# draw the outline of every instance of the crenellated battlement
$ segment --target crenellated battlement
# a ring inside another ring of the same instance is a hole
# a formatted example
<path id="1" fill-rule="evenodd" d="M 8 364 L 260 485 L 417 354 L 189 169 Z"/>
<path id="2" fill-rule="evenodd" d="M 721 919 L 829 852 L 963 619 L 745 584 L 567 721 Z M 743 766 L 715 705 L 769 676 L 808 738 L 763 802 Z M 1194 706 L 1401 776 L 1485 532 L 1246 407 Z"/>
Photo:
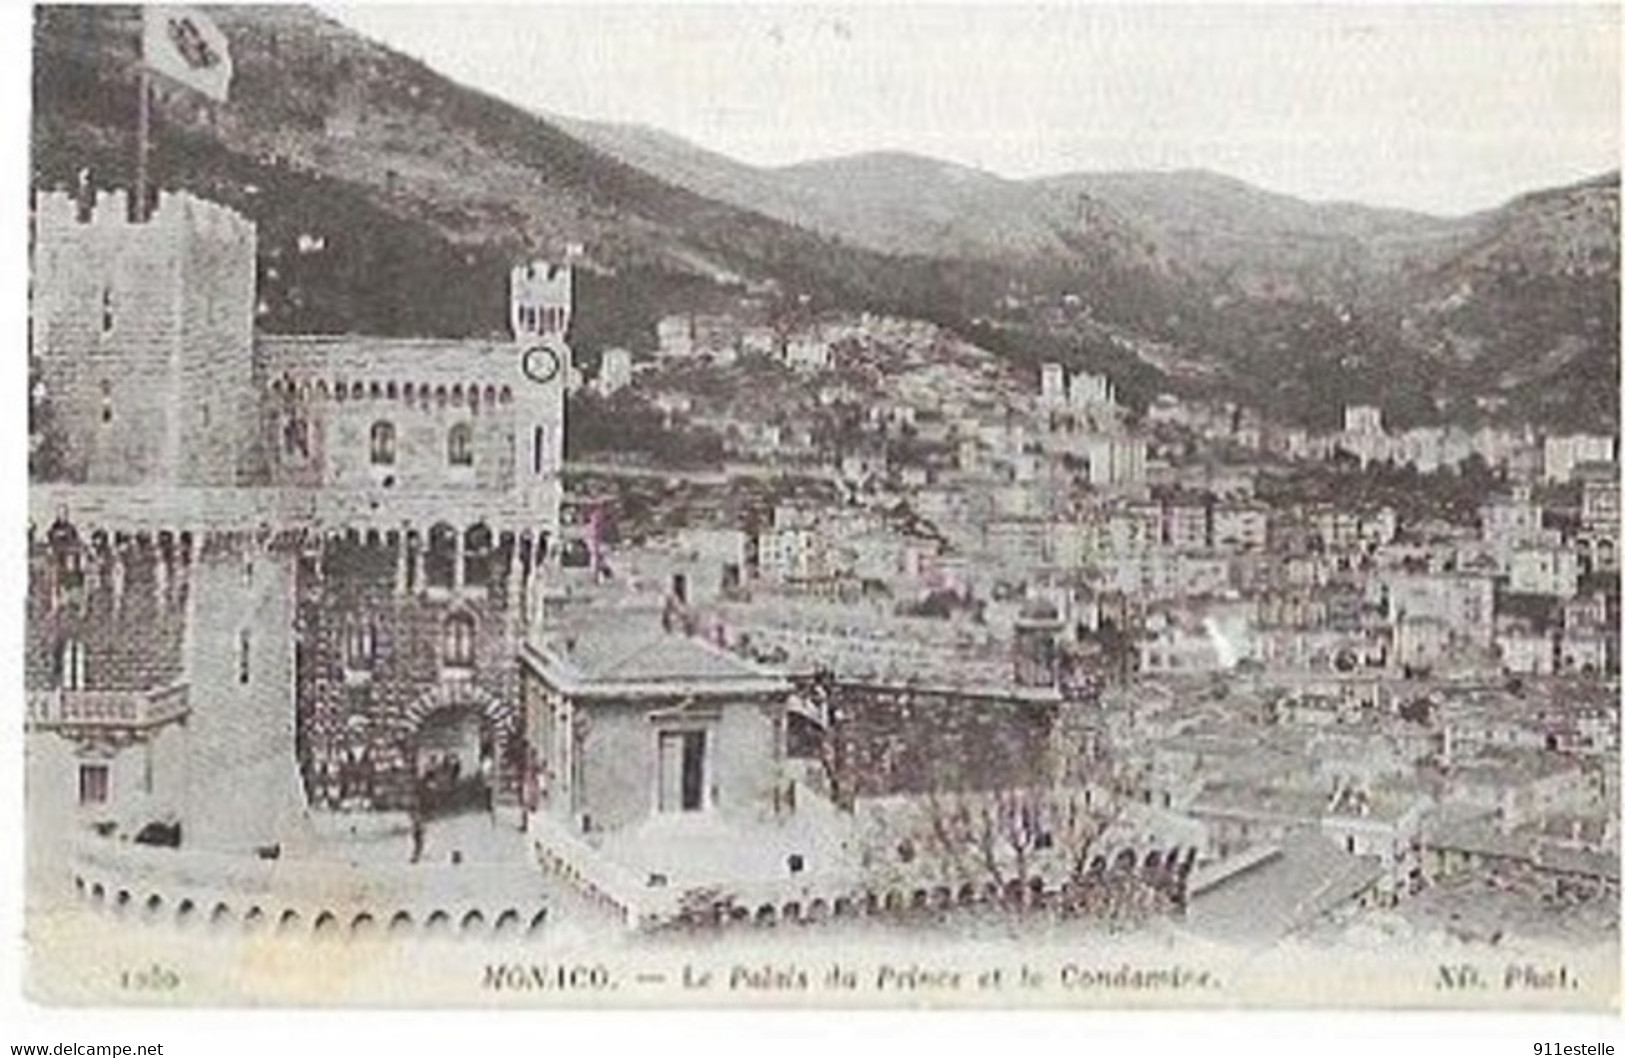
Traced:
<path id="1" fill-rule="evenodd" d="M 513 268 L 510 278 L 511 327 L 515 338 L 542 336 L 562 336 L 568 331 L 573 303 L 573 271 L 569 265 L 539 261 L 533 261 Z"/>
<path id="2" fill-rule="evenodd" d="M 465 408 L 472 410 L 488 409 L 511 403 L 514 389 L 508 385 L 479 384 L 475 382 L 444 384 L 395 380 L 363 382 L 357 379 L 297 379 L 286 377 L 270 380 L 268 391 L 278 407 L 290 399 L 310 408 L 326 402 L 396 402 L 408 408 L 457 410 Z"/>
<path id="3" fill-rule="evenodd" d="M 168 600 L 170 587 L 183 585 L 191 570 L 201 563 L 243 563 L 264 555 L 301 553 L 308 544 L 307 534 L 264 530 L 208 530 L 174 529 L 121 531 L 59 518 L 42 531 L 30 526 L 29 557 L 37 575 L 51 569 L 53 576 L 32 578 L 30 590 L 47 587 L 52 591 L 73 590 L 87 606 L 98 596 L 106 596 L 116 603 L 133 584 L 145 583 L 155 586 L 160 596 Z M 175 600 L 184 603 L 184 593 L 178 593 Z"/>
<path id="4" fill-rule="evenodd" d="M 484 492 L 451 489 L 393 493 L 378 489 L 308 488 L 174 488 L 158 490 L 120 486 L 36 485 L 29 489 L 30 539 L 46 534 L 53 523 L 65 521 L 87 534 L 99 531 L 132 535 L 267 535 L 319 539 L 355 532 L 426 530 L 441 523 L 484 524 L 495 532 L 544 532 L 550 522 L 532 493 Z"/>
<path id="5" fill-rule="evenodd" d="M 571 296 L 573 276 L 573 269 L 566 264 L 538 260 L 515 266 L 511 273 L 512 290 L 515 296 L 529 299 L 536 303 L 567 304 Z"/>
<path id="6" fill-rule="evenodd" d="M 161 191 L 155 207 L 146 221 L 132 221 L 129 215 L 130 199 L 127 190 L 98 190 L 93 205 L 82 213 L 77 197 L 64 189 L 36 193 L 34 207 L 37 238 L 43 243 L 52 233 L 65 229 L 121 232 L 152 238 L 178 237 L 188 235 L 215 243 L 233 243 L 252 248 L 257 232 L 255 223 L 229 207 L 199 197 L 185 191 Z"/>

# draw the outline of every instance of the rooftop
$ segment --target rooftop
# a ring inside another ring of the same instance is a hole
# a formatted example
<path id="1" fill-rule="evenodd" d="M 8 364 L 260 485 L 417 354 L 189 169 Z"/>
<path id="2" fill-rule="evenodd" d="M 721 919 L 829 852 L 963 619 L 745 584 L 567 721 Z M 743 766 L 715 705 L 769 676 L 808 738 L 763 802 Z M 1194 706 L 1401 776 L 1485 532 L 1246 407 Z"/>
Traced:
<path id="1" fill-rule="evenodd" d="M 979 688 L 994 693 L 1015 692 L 1011 643 L 996 639 L 986 627 L 958 620 L 897 616 L 861 606 L 837 606 L 812 600 L 790 603 L 774 600 L 718 606 L 718 616 L 731 633 L 747 638 L 752 650 L 777 651 L 785 664 L 802 669 L 827 669 L 843 677 L 879 683 L 917 684 L 959 689 Z"/>
<path id="2" fill-rule="evenodd" d="M 1519 783 L 1530 782 L 1577 770 L 1582 766 L 1578 761 L 1568 756 L 1551 751 L 1504 746 L 1493 746 L 1482 749 L 1475 757 L 1454 762 L 1449 772 L 1454 781 L 1503 789 Z"/>
<path id="3" fill-rule="evenodd" d="M 1377 859 L 1352 856 L 1317 831 L 1288 835 L 1281 845 L 1280 855 L 1263 859 L 1250 869 L 1239 872 L 1194 897 L 1185 922 L 1194 932 L 1222 939 L 1269 943 L 1294 932 L 1360 893 L 1378 879 L 1383 869 Z"/>
<path id="4" fill-rule="evenodd" d="M 1618 881 L 1620 874 L 1620 858 L 1617 846 L 1605 852 L 1578 846 L 1572 835 L 1555 838 L 1549 834 L 1544 822 L 1508 831 L 1503 829 L 1489 816 L 1444 819 L 1430 829 L 1428 837 L 1431 844 L 1438 847 L 1527 862 L 1561 872 L 1596 876 Z"/>
<path id="5" fill-rule="evenodd" d="M 1205 815 L 1242 816 L 1288 823 L 1318 823 L 1330 804 L 1328 792 L 1259 784 L 1221 782 L 1207 784 L 1189 807 L 1190 813 L 1198 816 Z"/>
<path id="6" fill-rule="evenodd" d="M 788 691 L 789 683 L 781 673 L 756 665 L 704 640 L 685 634 L 679 627 L 664 628 L 660 611 L 646 608 L 601 607 L 568 616 L 524 650 L 526 663 L 547 681 L 567 693 L 592 696 L 772 694 Z"/>

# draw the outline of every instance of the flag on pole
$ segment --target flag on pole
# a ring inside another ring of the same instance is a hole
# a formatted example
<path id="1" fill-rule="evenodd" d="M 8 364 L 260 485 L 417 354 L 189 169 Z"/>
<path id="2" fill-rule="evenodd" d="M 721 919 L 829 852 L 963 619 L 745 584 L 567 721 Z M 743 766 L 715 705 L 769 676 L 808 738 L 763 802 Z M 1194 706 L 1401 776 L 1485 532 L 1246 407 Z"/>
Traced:
<path id="1" fill-rule="evenodd" d="M 143 8 L 143 61 L 149 70 L 161 74 L 218 102 L 226 101 L 233 70 L 227 39 L 217 25 L 206 16 L 192 8 L 148 5 Z"/>

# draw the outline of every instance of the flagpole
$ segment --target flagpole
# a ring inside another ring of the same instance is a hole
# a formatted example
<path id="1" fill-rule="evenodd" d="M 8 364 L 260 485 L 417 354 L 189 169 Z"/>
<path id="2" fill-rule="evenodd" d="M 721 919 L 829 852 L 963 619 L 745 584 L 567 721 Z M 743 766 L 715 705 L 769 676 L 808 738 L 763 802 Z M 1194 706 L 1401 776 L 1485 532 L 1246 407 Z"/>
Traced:
<path id="1" fill-rule="evenodd" d="M 134 219 L 138 222 L 144 222 L 147 218 L 148 161 L 150 142 L 151 107 L 150 102 L 150 73 L 144 62 L 139 69 L 139 95 L 137 145 L 137 162 Z"/>

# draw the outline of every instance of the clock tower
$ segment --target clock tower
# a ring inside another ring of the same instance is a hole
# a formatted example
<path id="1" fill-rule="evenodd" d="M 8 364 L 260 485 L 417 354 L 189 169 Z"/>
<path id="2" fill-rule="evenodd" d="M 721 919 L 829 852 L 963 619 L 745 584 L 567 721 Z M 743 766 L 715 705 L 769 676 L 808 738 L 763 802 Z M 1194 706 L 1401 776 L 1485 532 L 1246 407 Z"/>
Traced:
<path id="1" fill-rule="evenodd" d="M 536 513 L 537 529 L 553 541 L 559 540 L 559 528 L 564 431 L 564 395 L 571 368 L 571 354 L 566 338 L 572 314 L 572 273 L 569 266 L 535 261 L 513 268 L 510 280 L 510 325 L 514 340 L 513 366 L 514 488 Z"/>

